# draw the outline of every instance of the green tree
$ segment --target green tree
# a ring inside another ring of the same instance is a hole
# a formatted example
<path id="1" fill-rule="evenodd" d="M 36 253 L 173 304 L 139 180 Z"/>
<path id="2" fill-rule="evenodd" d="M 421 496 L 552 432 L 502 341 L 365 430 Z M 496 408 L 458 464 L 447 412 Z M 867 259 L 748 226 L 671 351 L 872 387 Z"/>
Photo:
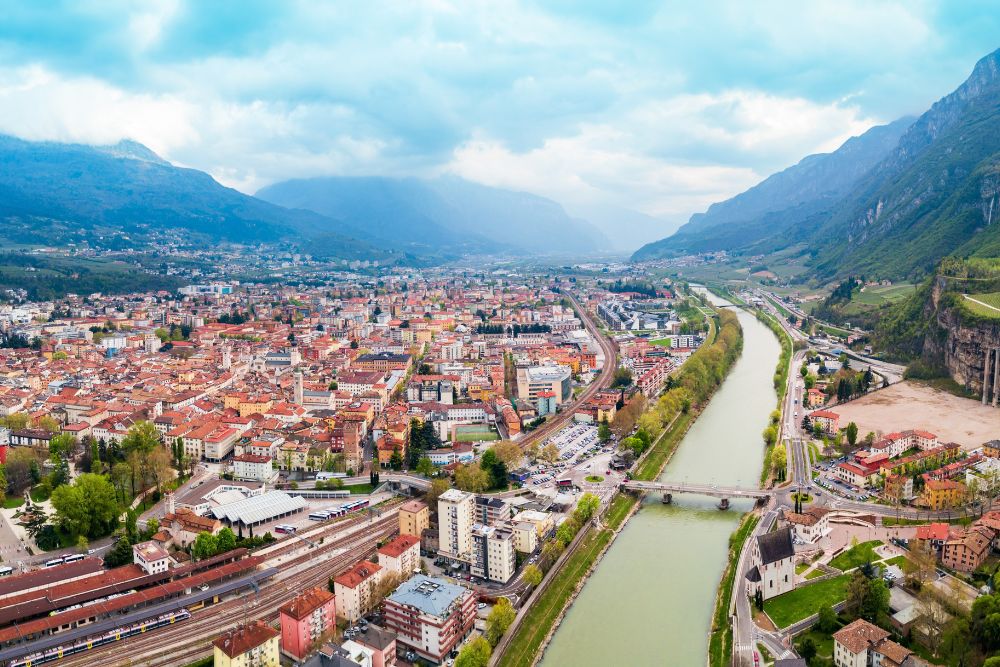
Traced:
<path id="1" fill-rule="evenodd" d="M 541 583 L 543 576 L 541 570 L 534 564 L 528 564 L 524 569 L 522 573 L 522 580 L 531 587 L 536 587 Z"/>
<path id="2" fill-rule="evenodd" d="M 218 553 L 218 539 L 209 532 L 205 531 L 198 534 L 192 547 L 192 556 L 197 560 L 208 558 Z"/>
<path id="3" fill-rule="evenodd" d="M 854 448 L 857 442 L 858 432 L 858 427 L 856 423 L 852 421 L 844 429 L 847 441 L 851 448 Z"/>
<path id="4" fill-rule="evenodd" d="M 51 497 L 51 503 L 56 512 L 57 521 L 69 532 L 75 535 L 85 535 L 89 537 L 101 537 L 110 533 L 116 523 L 119 507 L 114 488 L 105 476 L 89 473 L 83 473 L 70 485 L 63 485 L 54 490 Z"/>
<path id="5" fill-rule="evenodd" d="M 138 452 L 141 454 L 147 454 L 153 450 L 160 442 L 159 434 L 152 422 L 144 420 L 136 423 L 131 427 L 121 444 L 122 449 L 127 453 Z"/>
<path id="6" fill-rule="evenodd" d="M 416 468 L 416 472 L 425 476 L 430 476 L 434 471 L 434 466 L 430 458 L 426 456 L 422 456 L 418 461 Z"/>
<path id="7" fill-rule="evenodd" d="M 816 655 L 817 651 L 817 647 L 811 637 L 805 637 L 800 643 L 798 647 L 798 652 L 808 665 Z"/>
<path id="8" fill-rule="evenodd" d="M 612 436 L 612 432 L 610 426 L 606 420 L 602 420 L 598 427 L 598 438 L 600 442 L 605 443 L 609 442 Z"/>
<path id="9" fill-rule="evenodd" d="M 504 597 L 499 597 L 486 620 L 485 636 L 490 645 L 495 647 L 514 620 L 516 613 L 508 599 Z"/>
<path id="10" fill-rule="evenodd" d="M 487 640 L 484 637 L 480 636 L 473 639 L 466 644 L 460 652 L 455 663 L 455 667 L 487 667 L 492 653 L 492 648 Z"/>
<path id="11" fill-rule="evenodd" d="M 556 532 L 556 538 L 565 546 L 569 545 L 579 530 L 580 526 L 579 522 L 574 517 L 569 517 L 561 523 Z"/>
<path id="12" fill-rule="evenodd" d="M 223 527 L 216 536 L 217 546 L 217 553 L 224 553 L 233 550 L 236 546 L 237 537 L 230 527 Z"/>
<path id="13" fill-rule="evenodd" d="M 69 434 L 61 433 L 52 437 L 49 442 L 49 448 L 50 458 L 53 462 L 57 462 L 70 456 L 77 446 L 76 438 Z"/>
<path id="14" fill-rule="evenodd" d="M 592 518 L 600 507 L 600 499 L 594 494 L 589 492 L 582 495 L 579 500 L 573 516 L 581 526 Z"/>
<path id="15" fill-rule="evenodd" d="M 838 623 L 837 614 L 831 606 L 822 606 L 818 613 L 818 628 L 824 633 L 831 634 L 837 629 Z"/>
<path id="16" fill-rule="evenodd" d="M 393 448 L 393 451 L 389 461 L 389 465 L 392 470 L 401 470 L 403 465 L 403 460 L 402 455 L 397 445 L 396 447 Z"/>
<path id="17" fill-rule="evenodd" d="M 77 548 L 80 553 L 86 553 L 89 549 L 89 541 L 86 536 L 80 535 L 77 540 Z"/>
<path id="18" fill-rule="evenodd" d="M 482 456 L 480 462 L 480 468 L 488 474 L 490 478 L 490 483 L 489 488 L 500 489 L 506 489 L 508 485 L 508 473 L 506 465 L 499 458 L 493 449 L 488 449 Z"/>

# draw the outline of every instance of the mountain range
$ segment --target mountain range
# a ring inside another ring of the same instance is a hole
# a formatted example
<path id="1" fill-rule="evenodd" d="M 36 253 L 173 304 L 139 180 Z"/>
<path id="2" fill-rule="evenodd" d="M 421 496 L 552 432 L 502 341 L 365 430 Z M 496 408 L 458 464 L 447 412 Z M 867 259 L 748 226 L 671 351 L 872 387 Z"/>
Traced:
<path id="1" fill-rule="evenodd" d="M 202 171 L 174 166 L 143 145 L 129 140 L 110 146 L 36 142 L 0 135 L 0 240 L 12 244 L 68 245 L 140 249 L 155 238 L 174 237 L 186 242 L 259 244 L 278 244 L 320 256 L 399 263 L 422 263 L 478 253 L 548 254 L 553 250 L 586 254 L 606 248 L 607 239 L 587 222 L 571 218 L 558 203 L 543 197 L 478 185 L 453 177 L 428 180 L 379 178 L 326 178 L 284 182 L 267 187 L 256 198 L 224 186 Z"/>
<path id="2" fill-rule="evenodd" d="M 370 240 L 400 245 L 416 253 L 442 248 L 457 253 L 477 253 L 510 252 L 535 255 L 554 252 L 590 253 L 605 247 L 607 239 L 587 221 L 572 218 L 555 201 L 531 194 L 483 186 L 452 176 L 433 179 L 370 177 L 325 177 L 284 181 L 266 187 L 255 194 L 258 198 L 287 208 L 309 210 L 339 221 L 345 228 L 358 231 Z"/>
<path id="3" fill-rule="evenodd" d="M 706 213 L 696 215 L 674 235 L 643 247 L 632 256 L 635 261 L 693 253 L 723 250 L 744 254 L 763 254 L 803 243 L 810 254 L 809 264 L 820 278 L 857 273 L 886 278 L 918 277 L 927 273 L 944 255 L 1000 255 L 1000 116 L 1000 49 L 980 60 L 964 83 L 915 120 L 904 118 L 849 140 L 834 153 L 810 156 L 734 198 L 711 206 Z"/>

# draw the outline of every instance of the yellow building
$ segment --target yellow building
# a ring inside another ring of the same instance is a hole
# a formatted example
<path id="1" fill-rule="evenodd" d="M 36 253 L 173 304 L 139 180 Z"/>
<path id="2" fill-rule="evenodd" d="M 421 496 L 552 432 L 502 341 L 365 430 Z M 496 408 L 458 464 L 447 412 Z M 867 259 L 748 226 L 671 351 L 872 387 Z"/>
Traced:
<path id="1" fill-rule="evenodd" d="M 921 502 L 930 509 L 935 510 L 958 507 L 961 503 L 964 496 L 965 486 L 959 482 L 948 480 L 939 480 L 931 479 L 926 482 Z"/>
<path id="2" fill-rule="evenodd" d="M 279 642 L 280 632 L 261 621 L 258 621 L 227 632 L 213 642 L 215 667 L 278 667 L 280 663 L 279 658 Z"/>
<path id="3" fill-rule="evenodd" d="M 983 444 L 983 455 L 992 458 L 1000 458 L 1000 440 L 991 440 Z"/>
<path id="4" fill-rule="evenodd" d="M 399 510 L 399 531 L 401 535 L 409 535 L 417 537 L 421 537 L 423 530 L 429 527 L 429 509 L 426 504 L 418 500 L 412 500 L 403 504 Z"/>

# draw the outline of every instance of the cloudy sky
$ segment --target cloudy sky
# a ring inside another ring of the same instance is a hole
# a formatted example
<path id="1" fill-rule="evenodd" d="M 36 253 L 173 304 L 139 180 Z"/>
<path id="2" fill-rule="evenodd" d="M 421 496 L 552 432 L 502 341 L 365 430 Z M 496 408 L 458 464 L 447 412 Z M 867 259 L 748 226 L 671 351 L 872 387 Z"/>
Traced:
<path id="1" fill-rule="evenodd" d="M 982 56 L 1000 46 L 1000 14 L 992 2 L 851 1 L 767 2 L 558 0 L 538 1 L 414 0 L 335 2 L 184 0 L 25 2 L 5 2 L 0 27 L 0 131 L 31 139 L 102 143 L 133 137 L 174 162 L 208 171 L 223 183 L 250 193 L 278 179 L 317 175 L 433 175 L 451 172 L 483 183 L 526 190 L 556 198 L 575 214 L 627 208 L 667 220 L 680 220 L 812 152 L 828 150 L 874 124 L 921 111 L 959 84 Z"/>

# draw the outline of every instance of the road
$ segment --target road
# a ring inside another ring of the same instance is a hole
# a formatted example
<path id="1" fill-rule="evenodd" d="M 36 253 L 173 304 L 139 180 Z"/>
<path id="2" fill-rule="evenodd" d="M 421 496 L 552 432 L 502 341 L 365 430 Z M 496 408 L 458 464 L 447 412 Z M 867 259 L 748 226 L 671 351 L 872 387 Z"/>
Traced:
<path id="1" fill-rule="evenodd" d="M 600 375 L 591 382 L 575 400 L 576 403 L 583 403 L 602 389 L 609 387 L 618 364 L 617 347 L 614 342 L 604 336 L 594 321 L 593 317 L 572 294 L 565 293 L 573 304 L 586 329 L 601 348 L 604 356 L 604 362 Z M 542 441 L 562 428 L 566 423 L 572 419 L 572 410 L 563 409 L 553 417 L 546 421 L 543 425 L 516 441 L 523 448 L 533 443 Z"/>

